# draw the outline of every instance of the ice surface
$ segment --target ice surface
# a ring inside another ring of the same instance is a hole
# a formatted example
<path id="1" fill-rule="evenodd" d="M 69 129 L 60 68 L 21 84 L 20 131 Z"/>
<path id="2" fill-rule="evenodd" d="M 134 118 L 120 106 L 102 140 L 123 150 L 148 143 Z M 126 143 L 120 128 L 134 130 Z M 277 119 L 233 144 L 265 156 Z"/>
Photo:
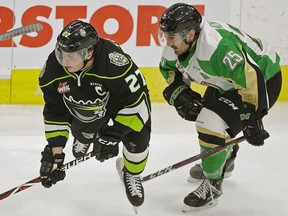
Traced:
<path id="1" fill-rule="evenodd" d="M 198 187 L 200 182 L 190 183 L 186 181 L 191 165 L 185 166 L 174 171 L 143 183 L 145 190 L 145 203 L 140 207 L 138 215 L 143 216 L 205 215 L 234 216 L 269 216 L 273 215 L 282 216 L 288 215 L 288 158 L 287 126 L 288 118 L 288 103 L 281 102 L 276 104 L 264 120 L 265 127 L 271 136 L 262 147 L 254 147 L 245 142 L 241 143 L 239 154 L 232 177 L 224 181 L 223 188 L 224 193 L 219 199 L 219 203 L 216 207 L 203 211 L 185 213 L 181 212 L 184 197 Z M 66 179 L 49 189 L 43 188 L 40 183 L 25 190 L 0 201 L 0 216 L 29 216 L 33 215 L 42 216 L 119 216 L 136 215 L 127 199 L 122 185 L 117 174 L 115 167 L 116 157 L 104 163 L 91 159 L 67 171 Z M 46 144 L 42 120 L 42 106 L 0 105 L 0 194 L 39 176 L 40 153 Z M 199 153 L 199 148 L 197 142 L 197 136 L 194 124 L 183 120 L 177 115 L 174 109 L 166 104 L 152 104 L 152 133 L 149 160 L 143 176 L 148 175 Z M 73 159 L 71 148 L 71 136 L 65 150 L 67 162 Z"/>

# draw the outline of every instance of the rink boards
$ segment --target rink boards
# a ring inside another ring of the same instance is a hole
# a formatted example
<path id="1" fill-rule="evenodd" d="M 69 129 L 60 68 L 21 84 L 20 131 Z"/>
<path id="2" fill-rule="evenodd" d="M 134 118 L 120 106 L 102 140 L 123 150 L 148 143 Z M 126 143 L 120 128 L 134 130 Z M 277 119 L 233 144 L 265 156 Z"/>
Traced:
<path id="1" fill-rule="evenodd" d="M 0 80 L 0 104 L 43 104 L 42 94 L 38 86 L 38 74 L 40 73 L 40 69 L 12 69 L 11 79 L 7 80 Z M 164 99 L 162 95 L 162 92 L 166 85 L 164 79 L 159 71 L 158 67 L 144 67 L 140 68 L 146 78 L 152 102 L 164 102 Z M 278 101 L 288 101 L 288 66 L 283 66 L 281 67 L 283 79 L 282 90 Z M 192 87 L 195 90 L 201 93 L 205 92 L 205 87 L 197 84 L 193 84 Z"/>

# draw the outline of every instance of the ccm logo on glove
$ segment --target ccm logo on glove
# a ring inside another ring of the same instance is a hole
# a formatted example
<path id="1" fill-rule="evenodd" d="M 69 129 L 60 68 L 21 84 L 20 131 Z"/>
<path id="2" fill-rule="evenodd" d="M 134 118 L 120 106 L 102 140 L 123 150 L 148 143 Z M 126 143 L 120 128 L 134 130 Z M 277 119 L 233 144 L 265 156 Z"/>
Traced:
<path id="1" fill-rule="evenodd" d="M 119 140 L 115 141 L 107 140 L 100 137 L 98 133 L 97 132 L 96 138 L 98 142 L 99 143 L 103 145 L 117 145 L 119 142 Z"/>

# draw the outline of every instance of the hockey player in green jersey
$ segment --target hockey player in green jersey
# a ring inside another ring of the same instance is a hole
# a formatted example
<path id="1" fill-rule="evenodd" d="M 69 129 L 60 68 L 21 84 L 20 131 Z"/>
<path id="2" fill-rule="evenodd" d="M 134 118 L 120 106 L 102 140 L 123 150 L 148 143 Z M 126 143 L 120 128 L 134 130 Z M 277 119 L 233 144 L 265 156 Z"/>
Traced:
<path id="1" fill-rule="evenodd" d="M 48 142 L 42 153 L 40 173 L 42 185 L 48 188 L 65 177 L 65 172 L 55 169 L 63 164 L 65 155 L 63 151 L 67 141 L 70 129 L 74 139 L 72 153 L 77 158 L 86 154 L 91 143 L 93 143 L 93 150 L 96 154 L 96 159 L 102 162 L 118 155 L 119 143 L 123 142 L 123 156 L 124 160 L 123 179 L 127 196 L 133 206 L 138 207 L 144 202 L 144 192 L 141 182 L 141 175 L 146 165 L 148 155 L 151 126 L 150 110 L 151 106 L 147 87 L 145 79 L 141 72 L 129 55 L 124 52 L 115 42 L 99 37 L 93 26 L 88 23 L 76 20 L 67 25 L 58 36 L 55 50 L 50 54 L 42 71 L 39 78 L 40 87 L 43 93 L 45 104 L 43 112 L 46 138 Z"/>
<path id="2" fill-rule="evenodd" d="M 177 3 L 168 8 L 161 17 L 160 23 L 159 36 L 160 43 L 165 45 L 159 67 L 162 74 L 169 85 L 163 91 L 164 97 L 170 105 L 174 106 L 181 117 L 189 121 L 196 121 L 196 126 L 201 151 L 205 151 L 225 144 L 227 140 L 234 137 L 242 131 L 248 143 L 257 146 L 262 146 L 270 134 L 263 127 L 262 119 L 277 100 L 281 89 L 282 78 L 280 68 L 280 59 L 276 52 L 265 42 L 257 38 L 252 37 L 241 30 L 228 24 L 206 21 L 193 6 L 182 3 Z M 221 152 L 203 159 L 201 165 L 197 167 L 203 174 L 203 181 L 199 187 L 185 197 L 183 212 L 194 208 L 199 209 L 211 207 L 217 205 L 217 198 L 222 195 L 222 183 L 225 172 L 228 165 L 233 167 L 237 149 L 229 148 Z M 203 98 L 189 87 L 191 82 L 199 83 L 207 87 Z"/>

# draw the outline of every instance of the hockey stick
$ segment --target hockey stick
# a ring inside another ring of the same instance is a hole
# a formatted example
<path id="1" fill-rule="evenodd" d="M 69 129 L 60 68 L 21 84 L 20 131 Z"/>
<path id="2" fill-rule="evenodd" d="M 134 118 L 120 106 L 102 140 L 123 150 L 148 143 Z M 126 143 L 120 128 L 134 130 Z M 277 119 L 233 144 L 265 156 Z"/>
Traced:
<path id="1" fill-rule="evenodd" d="M 158 171 L 144 177 L 143 176 L 142 182 L 144 182 L 160 176 L 167 173 L 186 165 L 216 153 L 221 151 L 227 148 L 227 147 L 235 145 L 245 140 L 244 136 L 241 136 L 241 137 L 233 139 L 233 140 L 226 142 L 226 144 L 222 146 L 220 146 L 205 152 L 203 152 L 199 154 L 184 160 L 170 166 Z"/>
<path id="2" fill-rule="evenodd" d="M 0 34 L 0 41 L 3 41 L 17 36 L 29 33 L 34 32 L 40 31 L 43 27 L 42 24 L 38 23 L 34 23 L 36 24 L 32 24 L 21 27 L 15 29 L 2 34 Z"/>
<path id="3" fill-rule="evenodd" d="M 9 197 L 10 196 L 22 191 L 30 187 L 35 185 L 41 181 L 40 177 L 37 177 L 19 186 L 9 190 L 1 194 L 0 195 L 0 200 L 2 200 Z M 65 171 L 87 160 L 95 156 L 95 154 L 92 150 L 92 152 L 88 153 L 83 156 L 73 160 L 65 164 L 59 168 L 60 170 Z"/>

